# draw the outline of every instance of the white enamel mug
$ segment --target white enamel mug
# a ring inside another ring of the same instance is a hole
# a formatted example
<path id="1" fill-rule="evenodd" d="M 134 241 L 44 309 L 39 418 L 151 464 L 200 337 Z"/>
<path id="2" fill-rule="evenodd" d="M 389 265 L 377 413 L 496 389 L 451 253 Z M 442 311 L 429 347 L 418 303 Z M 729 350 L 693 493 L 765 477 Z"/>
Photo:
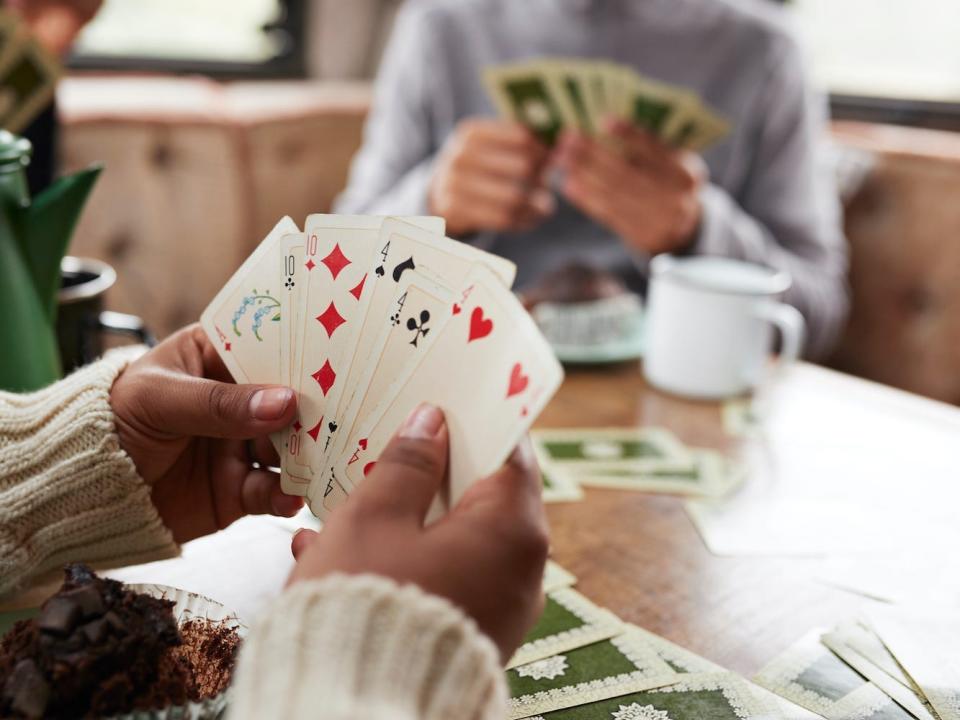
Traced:
<path id="1" fill-rule="evenodd" d="M 762 380 L 773 345 L 773 328 L 778 328 L 781 335 L 780 363 L 789 365 L 801 355 L 805 320 L 795 308 L 777 300 L 791 285 L 789 274 L 750 263 L 719 257 L 680 257 L 661 255 L 652 260 L 647 315 L 647 330 L 644 370 L 650 384 L 666 392 L 699 399 L 715 399 L 738 395 L 756 387 Z"/>

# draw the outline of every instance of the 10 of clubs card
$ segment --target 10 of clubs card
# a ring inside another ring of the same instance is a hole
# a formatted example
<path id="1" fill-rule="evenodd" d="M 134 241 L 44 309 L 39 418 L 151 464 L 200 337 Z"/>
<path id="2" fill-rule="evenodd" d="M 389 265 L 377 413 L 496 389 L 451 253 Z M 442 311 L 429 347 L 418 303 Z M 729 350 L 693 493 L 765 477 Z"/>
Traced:
<path id="1" fill-rule="evenodd" d="M 504 461 L 558 387 L 564 374 L 552 351 L 520 303 L 493 272 L 481 265 L 474 269 L 450 310 L 451 316 L 421 361 L 392 387 L 387 400 L 368 418 L 363 436 L 367 444 L 354 463 L 348 465 L 345 472 L 351 486 L 359 484 L 404 419 L 421 402 L 433 403 L 445 412 L 450 442 L 449 469 L 449 503 L 456 503 L 470 483 L 495 471 Z"/>

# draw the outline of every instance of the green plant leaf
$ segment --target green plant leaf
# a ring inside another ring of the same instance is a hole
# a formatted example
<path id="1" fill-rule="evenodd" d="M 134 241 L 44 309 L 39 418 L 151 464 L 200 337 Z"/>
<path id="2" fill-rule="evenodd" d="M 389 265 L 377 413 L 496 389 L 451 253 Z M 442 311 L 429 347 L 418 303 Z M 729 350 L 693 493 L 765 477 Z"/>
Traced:
<path id="1" fill-rule="evenodd" d="M 60 265 L 89 194 L 103 167 L 94 166 L 69 176 L 61 178 L 36 197 L 28 207 L 13 210 L 16 216 L 14 224 L 21 252 L 41 305 L 50 324 L 55 320 L 57 308 L 57 294 L 61 283 Z"/>
<path id="2" fill-rule="evenodd" d="M 53 324 L 37 293 L 26 263 L 18 247 L 11 223 L 6 215 L 0 212 L 0 307 L 4 311 L 0 323 L 0 347 L 5 348 L 0 354 L 0 388 L 19 392 L 39 389 L 59 379 L 61 372 L 56 337 Z"/>

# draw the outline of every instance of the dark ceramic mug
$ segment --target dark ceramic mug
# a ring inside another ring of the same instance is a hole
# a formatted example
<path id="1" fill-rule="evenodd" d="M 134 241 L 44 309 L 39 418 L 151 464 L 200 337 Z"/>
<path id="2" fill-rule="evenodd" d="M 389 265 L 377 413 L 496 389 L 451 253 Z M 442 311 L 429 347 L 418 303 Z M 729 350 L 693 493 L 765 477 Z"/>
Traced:
<path id="1" fill-rule="evenodd" d="M 109 265 L 99 260 L 66 256 L 61 263 L 61 288 L 58 294 L 58 304 L 57 333 L 63 371 L 65 375 L 78 367 L 89 363 L 101 356 L 104 348 L 103 337 L 106 333 L 122 335 L 152 347 L 156 342 L 141 318 L 133 315 L 103 310 L 104 295 L 116 281 L 116 271 Z"/>

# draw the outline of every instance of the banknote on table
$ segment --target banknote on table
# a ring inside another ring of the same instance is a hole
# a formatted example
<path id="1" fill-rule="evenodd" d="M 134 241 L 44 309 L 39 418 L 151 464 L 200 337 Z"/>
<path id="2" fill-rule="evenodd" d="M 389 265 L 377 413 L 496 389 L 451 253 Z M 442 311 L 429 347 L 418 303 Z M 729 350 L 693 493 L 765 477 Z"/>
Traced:
<path id="1" fill-rule="evenodd" d="M 927 700 L 906 674 L 880 639 L 867 626 L 855 621 L 851 621 L 838 625 L 821 637 L 822 643 L 851 667 L 879 688 L 918 720 L 936 720 Z"/>
<path id="2" fill-rule="evenodd" d="M 939 720 L 960 720 L 960 613 L 953 610 L 892 607 L 872 607 L 865 610 L 865 620 L 896 660 L 913 685 L 922 693 Z"/>
<path id="3" fill-rule="evenodd" d="M 910 720 L 913 716 L 875 685 L 849 666 L 820 641 L 823 631 L 818 629 L 810 632 L 760 670 L 753 678 L 754 682 L 772 692 L 830 720 Z"/>
<path id="4" fill-rule="evenodd" d="M 529 720 L 710 720 L 714 719 L 761 720 L 814 720 L 819 716 L 781 699 L 732 672 L 722 671 L 677 675 L 673 683 L 651 689 L 594 701 L 587 704 L 537 715 Z"/>
<path id="5" fill-rule="evenodd" d="M 614 62 L 571 58 L 536 58 L 484 68 L 482 79 L 499 116 L 524 124 L 544 145 L 553 145 L 564 130 L 571 129 L 592 136 L 607 136 L 607 124 L 612 120 L 622 120 L 646 131 L 669 146 L 702 152 L 724 139 L 730 132 L 730 124 L 709 107 L 703 99 L 686 89 L 645 76 L 634 69 Z"/>
<path id="6" fill-rule="evenodd" d="M 507 665 L 509 669 L 616 636 L 624 631 L 623 623 L 612 613 L 595 605 L 581 594 L 570 588 L 562 588 L 547 593 L 544 609 L 536 624 L 527 634 Z"/>
<path id="7" fill-rule="evenodd" d="M 688 461 L 653 466 L 624 461 L 591 463 L 574 474 L 575 481 L 585 487 L 597 487 L 718 498 L 729 494 L 745 478 L 742 469 L 716 451 L 691 448 Z"/>
<path id="8" fill-rule="evenodd" d="M 740 464 L 713 450 L 686 447 L 671 433 L 664 428 L 594 428 L 542 430 L 534 432 L 534 443 L 543 474 L 545 500 L 578 499 L 581 486 L 632 490 L 640 492 L 673 494 L 709 498 L 726 497 L 744 481 L 746 475 Z"/>
<path id="9" fill-rule="evenodd" d="M 298 393 L 298 415 L 289 429 L 273 438 L 281 460 L 281 486 L 286 493 L 306 496 L 310 508 L 321 520 L 362 483 L 398 426 L 420 402 L 431 402 L 445 411 L 449 431 L 450 483 L 438 496 L 432 518 L 448 510 L 475 480 L 499 468 L 557 389 L 564 375 L 547 343 L 510 289 L 516 270 L 510 262 L 444 236 L 442 218 L 393 218 L 315 214 L 307 217 L 304 232 L 289 218 L 282 219 L 204 311 L 200 323 L 236 382 L 289 385 Z"/>
<path id="10" fill-rule="evenodd" d="M 629 462 L 635 468 L 689 467 L 691 457 L 686 447 L 669 431 L 658 428 L 567 428 L 561 429 L 537 430 L 533 435 L 534 445 L 540 457 L 546 464 L 574 468 L 579 472 L 598 465 L 605 466 L 612 462 Z"/>
<path id="11" fill-rule="evenodd" d="M 676 674 L 640 635 L 629 630 L 619 636 L 509 669 L 507 675 L 511 698 L 509 714 L 512 720 L 591 703 L 631 693 L 663 686 L 676 680 Z"/>

